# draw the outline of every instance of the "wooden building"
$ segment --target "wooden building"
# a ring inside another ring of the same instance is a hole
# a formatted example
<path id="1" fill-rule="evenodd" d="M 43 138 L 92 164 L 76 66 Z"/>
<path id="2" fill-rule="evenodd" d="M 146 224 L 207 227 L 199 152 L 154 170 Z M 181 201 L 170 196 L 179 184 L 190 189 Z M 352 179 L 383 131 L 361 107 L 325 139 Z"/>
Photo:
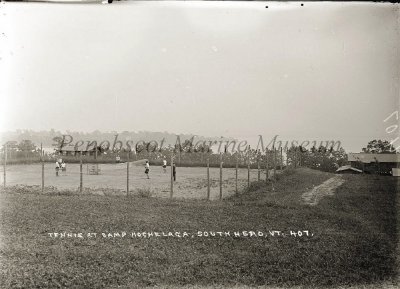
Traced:
<path id="1" fill-rule="evenodd" d="M 86 146 L 77 147 L 73 146 L 64 146 L 66 147 L 57 148 L 56 150 L 56 154 L 62 156 L 80 156 L 81 154 L 84 156 L 98 156 L 96 155 L 100 153 L 93 147 L 92 149 L 91 147 L 87 148 Z"/>
<path id="2" fill-rule="evenodd" d="M 393 169 L 400 168 L 400 154 L 389 154 L 381 153 L 383 154 L 369 153 L 348 153 L 348 160 L 351 166 L 352 167 L 361 170 L 366 173 L 370 173 L 390 175 L 397 175 L 393 173 Z"/>

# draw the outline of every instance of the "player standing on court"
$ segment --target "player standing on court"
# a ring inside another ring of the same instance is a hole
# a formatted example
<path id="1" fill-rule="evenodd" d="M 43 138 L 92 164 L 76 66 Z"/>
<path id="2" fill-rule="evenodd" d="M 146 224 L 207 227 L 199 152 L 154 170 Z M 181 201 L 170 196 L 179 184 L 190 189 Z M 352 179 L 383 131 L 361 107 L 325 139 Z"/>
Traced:
<path id="1" fill-rule="evenodd" d="M 56 172 L 56 176 L 60 175 L 59 174 L 60 165 L 59 161 L 56 161 L 56 167 L 55 168 Z"/>
<path id="2" fill-rule="evenodd" d="M 61 165 L 61 169 L 64 175 L 66 174 L 66 165 L 64 161 L 62 161 Z"/>
<path id="3" fill-rule="evenodd" d="M 173 180 L 176 181 L 176 166 L 174 162 L 173 165 Z"/>
<path id="4" fill-rule="evenodd" d="M 163 166 L 163 172 L 166 173 L 167 161 L 165 156 L 164 155 L 163 163 L 162 168 Z"/>
<path id="5" fill-rule="evenodd" d="M 149 163 L 150 162 L 146 161 L 145 166 L 145 174 L 147 175 L 147 179 L 149 179 L 149 170 L 150 168 Z"/>

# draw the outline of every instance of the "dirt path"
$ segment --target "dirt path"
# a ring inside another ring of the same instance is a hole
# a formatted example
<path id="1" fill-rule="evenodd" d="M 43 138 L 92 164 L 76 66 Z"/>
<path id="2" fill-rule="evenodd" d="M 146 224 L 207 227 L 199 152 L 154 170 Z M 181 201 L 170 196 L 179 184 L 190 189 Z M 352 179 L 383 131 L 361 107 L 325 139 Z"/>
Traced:
<path id="1" fill-rule="evenodd" d="M 305 204 L 312 205 L 317 205 L 318 203 L 322 198 L 326 196 L 330 196 L 334 194 L 335 189 L 344 183 L 344 180 L 341 175 L 337 175 L 327 180 L 321 184 L 315 187 L 311 190 L 302 194 L 302 200 Z"/>

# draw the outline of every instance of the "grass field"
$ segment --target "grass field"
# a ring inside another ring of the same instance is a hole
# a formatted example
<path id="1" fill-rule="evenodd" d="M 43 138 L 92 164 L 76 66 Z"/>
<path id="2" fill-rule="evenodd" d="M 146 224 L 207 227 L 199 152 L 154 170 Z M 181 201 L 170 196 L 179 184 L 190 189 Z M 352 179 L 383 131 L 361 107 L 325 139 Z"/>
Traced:
<path id="1" fill-rule="evenodd" d="M 250 190 L 237 197 L 233 196 L 223 201 L 185 200 L 139 197 L 80 195 L 48 195 L 8 192 L 1 192 L 1 275 L 0 284 L 4 288 L 139 288 L 156 286 L 161 287 L 209 288 L 269 286 L 309 288 L 334 287 L 346 288 L 351 285 L 361 288 L 378 288 L 390 284 L 396 289 L 397 276 L 398 210 L 395 193 L 399 189 L 395 178 L 366 175 L 343 175 L 345 182 L 336 190 L 335 195 L 323 198 L 315 207 L 302 204 L 301 195 L 330 178 L 331 174 L 302 168 L 281 174 L 274 186 L 260 182 L 253 183 Z M 132 237 L 131 232 L 180 232 L 181 237 L 172 236 Z M 50 237 L 49 233 L 56 232 L 82 233 L 84 237 Z M 204 237 L 204 232 L 230 232 L 232 236 L 212 236 Z M 249 231 L 264 233 L 262 237 L 249 236 Z M 302 237 L 290 235 L 290 231 L 303 231 Z M 97 237 L 88 238 L 86 233 L 97 233 Z M 281 231 L 280 236 L 272 235 L 272 230 Z M 308 229 L 310 236 L 304 235 Z M 124 231 L 127 235 L 121 238 Z"/>

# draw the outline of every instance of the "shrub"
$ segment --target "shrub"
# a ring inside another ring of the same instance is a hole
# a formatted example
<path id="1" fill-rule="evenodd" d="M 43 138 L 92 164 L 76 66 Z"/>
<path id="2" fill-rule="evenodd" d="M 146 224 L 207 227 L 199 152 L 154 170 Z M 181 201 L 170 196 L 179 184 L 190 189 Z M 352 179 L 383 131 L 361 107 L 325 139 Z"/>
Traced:
<path id="1" fill-rule="evenodd" d="M 150 188 L 138 188 L 140 189 L 136 189 L 136 190 L 138 194 L 138 196 L 145 198 L 148 198 L 152 196 L 152 192 L 151 192 Z"/>
<path id="2" fill-rule="evenodd" d="M 250 185 L 250 187 L 246 189 L 247 192 L 251 192 L 261 190 L 259 189 L 265 188 L 266 184 L 265 186 L 265 181 L 260 180 L 260 181 L 251 182 Z"/>

